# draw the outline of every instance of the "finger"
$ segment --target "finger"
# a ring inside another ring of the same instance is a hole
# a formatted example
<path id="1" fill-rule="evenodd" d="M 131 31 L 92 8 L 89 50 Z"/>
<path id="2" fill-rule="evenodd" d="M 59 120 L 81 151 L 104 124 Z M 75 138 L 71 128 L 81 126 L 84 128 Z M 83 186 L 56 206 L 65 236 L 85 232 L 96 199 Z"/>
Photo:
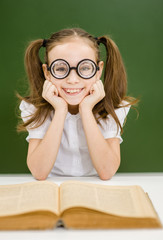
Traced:
<path id="1" fill-rule="evenodd" d="M 95 91 L 99 98 L 99 99 L 103 99 L 105 95 L 104 87 L 103 84 L 101 80 L 100 80 L 96 82 L 94 87 Z"/>
<path id="2" fill-rule="evenodd" d="M 101 91 L 101 87 L 99 79 L 96 83 L 96 84 L 98 91 Z"/>
<path id="3" fill-rule="evenodd" d="M 47 95 L 51 93 L 52 92 L 51 87 L 52 89 L 52 85 L 48 83 L 45 90 L 45 95 Z M 53 91 L 54 91 L 54 90 L 53 89 Z"/>
<path id="4" fill-rule="evenodd" d="M 43 87 L 42 95 L 44 99 L 45 97 L 46 99 L 46 95 L 49 82 L 48 80 L 45 80 Z"/>
<path id="5" fill-rule="evenodd" d="M 49 89 L 53 86 L 54 86 L 53 91 L 56 93 L 54 94 L 58 96 L 59 93 L 57 88 L 55 84 L 51 81 L 49 81 L 49 87 L 48 85 Z"/>
<path id="6" fill-rule="evenodd" d="M 100 80 L 100 84 L 102 87 L 103 88 L 104 88 L 104 84 L 103 84 L 102 80 Z"/>
<path id="7" fill-rule="evenodd" d="M 42 94 L 45 99 L 52 94 L 56 95 L 57 97 L 58 95 L 58 91 L 55 85 L 51 82 L 48 80 L 46 80 L 44 84 L 43 90 L 43 94 Z"/>
<path id="8" fill-rule="evenodd" d="M 44 92 L 46 92 L 48 89 L 50 85 L 50 81 L 49 80 L 45 80 L 43 87 Z"/>
<path id="9" fill-rule="evenodd" d="M 100 88 L 103 84 L 101 80 L 98 80 L 97 83 L 97 84 Z"/>
<path id="10" fill-rule="evenodd" d="M 93 91 L 93 92 L 97 93 L 99 90 L 98 84 L 96 83 L 94 83 L 92 87 Z"/>
<path id="11" fill-rule="evenodd" d="M 54 89 L 54 93 L 57 97 L 58 95 L 58 90 L 56 86 L 54 85 L 53 84 Z"/>
<path id="12" fill-rule="evenodd" d="M 95 90 L 95 88 L 94 88 L 96 84 L 96 83 L 97 82 L 93 83 L 90 89 L 90 93 L 92 94 Z"/>
<path id="13" fill-rule="evenodd" d="M 43 86 L 43 90 L 45 90 L 47 83 L 48 80 L 45 80 Z"/>
<path id="14" fill-rule="evenodd" d="M 102 81 L 100 79 L 97 83 L 100 91 L 103 92 L 104 92 L 104 86 Z"/>
<path id="15" fill-rule="evenodd" d="M 47 87 L 46 94 L 53 94 L 57 96 L 58 96 L 58 90 L 55 85 L 51 83 L 51 85 L 50 83 Z"/>
<path id="16" fill-rule="evenodd" d="M 47 80 L 47 81 L 45 85 L 45 94 L 48 94 L 50 92 L 51 93 L 55 93 L 53 94 L 58 95 L 58 91 L 56 87 L 52 82 Z"/>
<path id="17" fill-rule="evenodd" d="M 105 92 L 103 83 L 100 79 L 100 83 L 99 84 L 101 89 L 101 93 L 102 97 L 105 97 Z"/>
<path id="18" fill-rule="evenodd" d="M 93 85 L 90 89 L 90 94 L 92 94 L 94 90 Z"/>

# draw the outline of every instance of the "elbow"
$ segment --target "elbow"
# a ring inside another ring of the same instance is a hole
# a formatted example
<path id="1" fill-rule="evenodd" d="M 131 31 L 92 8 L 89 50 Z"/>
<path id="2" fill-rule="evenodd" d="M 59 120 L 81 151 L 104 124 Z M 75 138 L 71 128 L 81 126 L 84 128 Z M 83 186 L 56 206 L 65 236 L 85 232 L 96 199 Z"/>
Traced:
<path id="1" fill-rule="evenodd" d="M 34 178 L 39 181 L 43 181 L 47 179 L 47 176 L 35 176 L 33 175 Z"/>
<path id="2" fill-rule="evenodd" d="M 47 179 L 48 175 L 48 172 L 47 174 L 44 170 L 40 169 L 37 169 L 39 168 L 30 165 L 29 162 L 27 164 L 28 168 L 32 175 L 36 180 L 42 181 Z"/>
<path id="3" fill-rule="evenodd" d="M 48 175 L 43 173 L 38 172 L 34 172 L 33 170 L 33 172 L 31 171 L 32 176 L 37 180 L 39 181 L 43 181 L 47 179 Z"/>
<path id="4" fill-rule="evenodd" d="M 40 172 L 37 172 L 37 173 L 33 171 L 33 173 L 31 170 L 32 175 L 35 179 L 39 181 L 43 181 L 47 179 L 48 175 Z"/>
<path id="5" fill-rule="evenodd" d="M 117 164 L 117 165 L 111 168 L 104 167 L 99 173 L 99 175 L 100 179 L 106 181 L 104 180 L 109 180 L 114 176 L 118 169 L 120 165 L 120 163 Z"/>
<path id="6" fill-rule="evenodd" d="M 99 174 L 100 179 L 104 181 L 109 180 L 111 179 L 114 174 L 112 175 L 109 173 L 101 173 L 103 174 Z"/>
<path id="7" fill-rule="evenodd" d="M 43 173 L 37 172 L 39 173 L 36 173 L 32 172 L 34 173 L 31 172 L 33 177 L 37 180 L 39 181 L 43 181 L 47 179 L 48 175 Z"/>
<path id="8" fill-rule="evenodd" d="M 111 170 L 113 171 L 110 170 L 112 169 L 103 168 L 105 169 L 101 169 L 100 173 L 99 171 L 98 174 L 101 180 L 105 180 L 103 181 L 109 180 L 113 177 L 116 171 Z"/>

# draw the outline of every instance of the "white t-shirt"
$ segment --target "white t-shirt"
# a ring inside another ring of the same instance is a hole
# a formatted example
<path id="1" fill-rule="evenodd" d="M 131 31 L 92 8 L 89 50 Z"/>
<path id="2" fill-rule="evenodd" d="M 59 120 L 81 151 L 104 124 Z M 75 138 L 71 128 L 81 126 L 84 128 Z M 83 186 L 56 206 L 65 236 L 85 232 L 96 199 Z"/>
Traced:
<path id="1" fill-rule="evenodd" d="M 50 175 L 56 174 L 54 175 L 75 176 L 85 176 L 98 175 L 92 163 L 89 153 L 85 136 L 84 132 L 81 118 L 79 113 L 75 115 L 73 115 L 68 112 L 65 120 L 63 132 L 59 150 L 56 160 Z M 120 134 L 120 128 L 117 134 L 117 125 L 113 118 L 109 114 L 106 120 L 100 119 L 101 126 L 98 124 L 100 130 L 105 139 L 112 138 L 120 138 L 120 143 L 123 141 Z M 43 138 L 51 123 L 55 111 L 51 111 L 51 113 L 42 125 L 34 129 L 29 129 L 27 126 L 28 135 L 26 139 L 28 142 L 30 138 L 43 139 Z M 36 109 L 35 106 L 24 101 L 22 101 L 20 105 L 21 115 L 23 121 L 27 121 L 29 115 L 33 113 Z M 114 110 L 122 126 L 130 108 L 131 107 L 125 107 Z M 126 102 L 123 102 L 124 106 Z"/>

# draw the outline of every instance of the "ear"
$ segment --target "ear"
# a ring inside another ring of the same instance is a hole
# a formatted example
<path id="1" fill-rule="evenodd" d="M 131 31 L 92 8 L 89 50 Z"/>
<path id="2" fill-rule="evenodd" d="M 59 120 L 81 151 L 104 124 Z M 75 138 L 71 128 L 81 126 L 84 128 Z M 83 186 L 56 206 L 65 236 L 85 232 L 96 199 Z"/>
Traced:
<path id="1" fill-rule="evenodd" d="M 105 62 L 101 61 L 98 63 L 99 69 L 99 71 L 97 71 L 97 78 L 100 80 L 102 73 L 104 65 L 104 63 Z"/>
<path id="2" fill-rule="evenodd" d="M 42 67 L 44 74 L 46 80 L 50 80 L 50 73 L 47 68 L 47 64 L 42 64 Z"/>

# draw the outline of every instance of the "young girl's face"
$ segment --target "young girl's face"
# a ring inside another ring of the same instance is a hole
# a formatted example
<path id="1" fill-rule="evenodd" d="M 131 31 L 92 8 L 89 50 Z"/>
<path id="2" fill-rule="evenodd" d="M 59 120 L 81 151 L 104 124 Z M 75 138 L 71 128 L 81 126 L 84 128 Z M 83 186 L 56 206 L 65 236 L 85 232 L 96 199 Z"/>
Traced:
<path id="1" fill-rule="evenodd" d="M 47 66 L 43 63 L 43 68 L 46 79 L 50 81 L 57 87 L 58 91 L 58 95 L 64 99 L 68 104 L 69 106 L 69 110 L 74 109 L 75 105 L 77 107 L 80 103 L 86 96 L 90 94 L 90 91 L 92 86 L 96 81 L 100 79 L 102 72 L 103 66 L 103 62 L 101 61 L 98 65 L 100 69 L 96 73 L 92 78 L 88 79 L 84 79 L 80 77 L 74 69 L 70 71 L 69 75 L 66 78 L 62 79 L 58 79 L 52 76 L 51 71 L 47 71 Z M 48 53 L 48 57 L 49 65 L 50 66 L 53 61 L 57 59 L 63 59 L 67 61 L 69 63 L 70 67 L 76 67 L 79 62 L 84 59 L 89 59 L 93 61 L 97 64 L 96 59 L 95 50 L 91 47 L 87 41 L 79 38 L 75 38 L 77 39 L 70 39 L 67 41 L 56 46 Z"/>

